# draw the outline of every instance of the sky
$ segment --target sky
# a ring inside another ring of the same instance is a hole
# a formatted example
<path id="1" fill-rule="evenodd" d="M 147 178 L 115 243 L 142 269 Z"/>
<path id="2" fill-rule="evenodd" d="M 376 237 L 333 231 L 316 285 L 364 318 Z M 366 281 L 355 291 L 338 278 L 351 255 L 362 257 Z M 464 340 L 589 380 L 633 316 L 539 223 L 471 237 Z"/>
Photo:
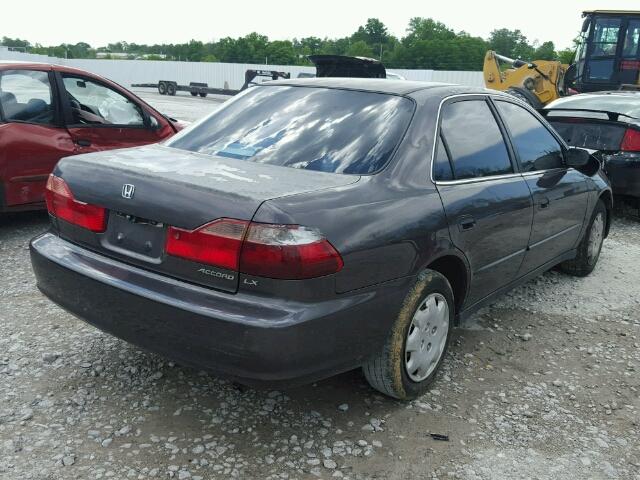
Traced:
<path id="1" fill-rule="evenodd" d="M 14 1 L 2 0 L 0 36 L 17 37 L 47 46 L 84 41 L 95 47 L 118 41 L 146 44 L 163 43 L 182 43 L 194 39 L 206 42 L 229 36 L 238 37 L 256 31 L 276 40 L 299 38 L 309 36 L 336 38 L 350 35 L 370 17 L 379 18 L 393 35 L 403 37 L 410 17 L 431 17 L 458 31 L 464 30 L 472 35 L 487 38 L 491 31 L 498 28 L 520 29 L 531 41 L 553 41 L 557 49 L 570 47 L 581 26 L 581 11 L 591 9 L 640 9 L 639 0 L 552 0 L 520 1 L 400 0 L 324 0 L 311 2 L 303 0 L 241 0 L 211 1 L 201 0 L 175 1 L 157 0 L 153 1 L 111 0 L 107 2 L 94 1 L 42 0 Z"/>

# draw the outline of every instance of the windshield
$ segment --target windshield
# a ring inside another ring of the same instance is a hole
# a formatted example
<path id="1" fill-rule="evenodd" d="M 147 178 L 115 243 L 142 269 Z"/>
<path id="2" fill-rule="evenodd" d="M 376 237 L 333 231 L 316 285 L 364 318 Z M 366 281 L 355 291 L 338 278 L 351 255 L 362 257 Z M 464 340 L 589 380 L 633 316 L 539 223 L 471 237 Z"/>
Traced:
<path id="1" fill-rule="evenodd" d="M 203 121 L 168 142 L 168 146 L 200 153 L 229 157 L 249 161 L 312 170 L 350 174 L 367 174 L 376 172 L 386 164 L 407 127 L 415 105 L 408 98 L 377 93 L 334 89 L 282 86 L 259 86 L 251 88 L 226 104 Z"/>

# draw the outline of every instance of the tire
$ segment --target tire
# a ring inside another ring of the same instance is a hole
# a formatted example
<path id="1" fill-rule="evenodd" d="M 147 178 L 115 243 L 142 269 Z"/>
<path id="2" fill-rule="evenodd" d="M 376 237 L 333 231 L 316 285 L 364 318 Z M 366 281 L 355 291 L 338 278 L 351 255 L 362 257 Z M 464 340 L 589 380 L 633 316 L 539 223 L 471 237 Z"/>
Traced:
<path id="1" fill-rule="evenodd" d="M 161 95 L 165 95 L 167 92 L 167 87 L 166 83 L 162 82 L 159 82 L 158 87 L 158 91 Z"/>
<path id="2" fill-rule="evenodd" d="M 533 107 L 535 109 L 539 109 L 543 107 L 542 103 L 535 94 L 528 90 L 524 88 L 516 87 L 510 87 L 505 92 L 517 98 Z"/>
<path id="3" fill-rule="evenodd" d="M 175 96 L 176 94 L 176 87 L 174 84 L 170 83 L 168 84 L 167 85 L 167 94 L 171 96 Z"/>
<path id="4" fill-rule="evenodd" d="M 190 91 L 191 96 L 195 97 L 198 96 L 198 92 L 196 91 Z"/>
<path id="5" fill-rule="evenodd" d="M 605 235 L 607 220 L 607 210 L 602 200 L 598 200 L 591 217 L 589 226 L 578 246 L 576 258 L 560 263 L 560 270 L 570 275 L 581 277 L 589 275 L 594 269 L 598 261 Z"/>
<path id="6" fill-rule="evenodd" d="M 434 379 L 446 354 L 454 319 L 454 299 L 452 289 L 447 279 L 438 272 L 427 269 L 418 276 L 418 280 L 407 295 L 382 349 L 370 357 L 362 367 L 364 375 L 373 388 L 388 396 L 403 400 L 415 398 L 425 393 Z M 411 352 L 408 344 L 411 336 L 415 351 Z M 419 329 L 417 323 L 422 323 Z M 433 344 L 428 340 L 434 340 Z"/>
<path id="7" fill-rule="evenodd" d="M 207 92 L 201 92 L 199 93 L 200 97 L 205 98 L 207 96 Z"/>

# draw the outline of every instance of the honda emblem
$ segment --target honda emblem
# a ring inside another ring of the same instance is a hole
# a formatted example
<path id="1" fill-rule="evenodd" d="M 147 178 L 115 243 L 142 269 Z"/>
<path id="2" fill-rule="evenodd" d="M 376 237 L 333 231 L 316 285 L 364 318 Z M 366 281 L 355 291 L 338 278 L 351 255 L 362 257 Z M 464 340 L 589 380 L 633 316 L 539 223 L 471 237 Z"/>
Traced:
<path id="1" fill-rule="evenodd" d="M 122 188 L 122 197 L 126 199 L 130 199 L 133 198 L 135 190 L 135 186 L 132 184 L 124 184 Z"/>

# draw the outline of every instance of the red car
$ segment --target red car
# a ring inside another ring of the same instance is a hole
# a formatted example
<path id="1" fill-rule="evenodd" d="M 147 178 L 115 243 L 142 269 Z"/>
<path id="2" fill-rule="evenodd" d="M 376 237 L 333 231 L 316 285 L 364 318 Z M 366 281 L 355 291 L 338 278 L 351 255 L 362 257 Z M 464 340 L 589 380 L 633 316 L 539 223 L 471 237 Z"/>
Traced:
<path id="1" fill-rule="evenodd" d="M 31 210 L 44 208 L 44 191 L 47 178 L 60 158 L 78 154 L 155 143 L 173 135 L 182 128 L 181 124 L 161 114 L 142 100 L 114 82 L 81 70 L 55 65 L 32 63 L 0 62 L 0 212 Z"/>

